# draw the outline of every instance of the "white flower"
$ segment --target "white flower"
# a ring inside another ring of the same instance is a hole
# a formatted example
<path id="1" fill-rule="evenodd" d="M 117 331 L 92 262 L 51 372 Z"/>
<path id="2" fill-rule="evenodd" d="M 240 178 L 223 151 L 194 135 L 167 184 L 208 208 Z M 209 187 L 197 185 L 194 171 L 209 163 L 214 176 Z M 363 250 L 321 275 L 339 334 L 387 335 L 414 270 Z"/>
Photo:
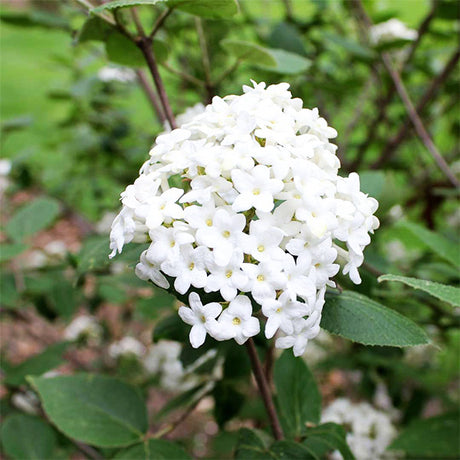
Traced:
<path id="1" fill-rule="evenodd" d="M 99 70 L 97 75 L 99 79 L 104 82 L 118 81 L 120 82 L 127 83 L 135 81 L 136 75 L 134 71 L 130 68 L 122 67 L 106 66 Z"/>
<path id="2" fill-rule="evenodd" d="M 344 398 L 339 398 L 334 401 L 327 407 L 323 410 L 321 422 L 323 423 L 332 422 L 345 425 L 348 432 L 346 437 L 347 443 L 357 460 L 368 460 L 381 458 L 387 447 L 395 437 L 397 433 L 389 415 L 372 407 L 370 404 L 364 402 L 360 403 L 354 403 Z M 334 460 L 342 458 L 338 452 L 334 452 L 332 457 Z"/>
<path id="3" fill-rule="evenodd" d="M 109 356 L 113 359 L 117 359 L 122 356 L 133 356 L 137 358 L 141 358 L 145 353 L 146 350 L 144 345 L 140 342 L 132 337 L 126 336 L 119 341 L 112 343 L 109 348 L 108 351 Z"/>
<path id="4" fill-rule="evenodd" d="M 265 332 L 268 338 L 279 332 L 276 347 L 293 347 L 296 355 L 302 354 L 309 340 L 318 334 L 326 286 L 334 286 L 333 278 L 341 266 L 355 284 L 360 282 L 358 269 L 364 259 L 363 252 L 379 223 L 375 215 L 378 202 L 360 191 L 359 175 L 353 173 L 345 178 L 338 176 L 340 163 L 336 155 L 337 147 L 329 141 L 338 134 L 319 114 L 318 110 L 302 108 L 302 100 L 293 98 L 286 83 L 269 86 L 253 83 L 254 87 L 244 86 L 241 96 L 214 97 L 211 104 L 188 111 L 183 119 L 179 118 L 179 128 L 159 136 L 137 178 L 122 194 L 122 210 L 113 222 L 110 240 L 111 258 L 129 242 L 150 242 L 149 248 L 142 253 L 135 270 L 139 277 L 182 295 L 212 293 L 224 310 L 217 319 L 218 327 L 198 328 L 194 321 L 193 344 L 202 343 L 203 331 L 220 340 L 233 338 L 242 343 L 260 327 L 257 319 L 253 318 L 249 297 L 257 302 L 266 321 Z M 234 316 L 234 309 L 241 309 L 241 316 Z"/>
<path id="5" fill-rule="evenodd" d="M 372 26 L 369 31 L 370 38 L 372 43 L 377 44 L 388 42 L 400 39 L 412 41 L 416 40 L 418 36 L 418 32 L 416 30 L 410 29 L 402 22 L 395 17 L 384 22 L 379 23 Z"/>
<path id="6" fill-rule="evenodd" d="M 262 165 L 258 165 L 249 173 L 236 169 L 232 170 L 231 176 L 235 187 L 240 193 L 232 204 L 232 208 L 236 211 L 244 211 L 254 207 L 257 211 L 268 212 L 272 210 L 274 205 L 273 197 L 283 189 L 283 182 L 278 179 L 274 179 L 270 178 L 270 169 Z"/>
<path id="7" fill-rule="evenodd" d="M 84 338 L 91 342 L 96 343 L 100 342 L 103 332 L 102 328 L 95 317 L 85 315 L 81 315 L 76 318 L 68 325 L 64 331 L 64 339 L 71 341 L 75 341 Z"/>
<path id="8" fill-rule="evenodd" d="M 216 322 L 215 318 L 221 313 L 222 309 L 221 305 L 217 301 L 203 306 L 198 293 L 192 292 L 189 296 L 189 300 L 190 308 L 182 306 L 179 310 L 179 315 L 184 322 L 192 326 L 190 333 L 190 343 L 195 349 L 204 343 L 207 332 L 216 327 Z"/>
<path id="9" fill-rule="evenodd" d="M 221 314 L 218 320 L 218 326 L 212 331 L 214 337 L 218 340 L 226 340 L 234 338 L 237 343 L 241 345 L 247 341 L 247 339 L 259 333 L 260 329 L 260 325 L 258 319 L 252 316 L 252 306 L 249 298 L 240 294 L 230 303 L 228 308 Z"/>

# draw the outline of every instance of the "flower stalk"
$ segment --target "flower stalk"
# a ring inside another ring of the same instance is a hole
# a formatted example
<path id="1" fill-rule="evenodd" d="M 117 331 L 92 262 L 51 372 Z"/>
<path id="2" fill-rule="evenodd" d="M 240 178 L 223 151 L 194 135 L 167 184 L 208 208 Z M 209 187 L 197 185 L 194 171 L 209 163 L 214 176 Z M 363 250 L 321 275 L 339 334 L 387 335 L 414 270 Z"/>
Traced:
<path id="1" fill-rule="evenodd" d="M 273 434 L 276 440 L 282 440 L 284 437 L 282 429 L 273 401 L 269 385 L 266 379 L 263 368 L 258 356 L 254 342 L 251 337 L 245 344 L 250 360 L 253 372 L 269 418 L 270 423 Z"/>

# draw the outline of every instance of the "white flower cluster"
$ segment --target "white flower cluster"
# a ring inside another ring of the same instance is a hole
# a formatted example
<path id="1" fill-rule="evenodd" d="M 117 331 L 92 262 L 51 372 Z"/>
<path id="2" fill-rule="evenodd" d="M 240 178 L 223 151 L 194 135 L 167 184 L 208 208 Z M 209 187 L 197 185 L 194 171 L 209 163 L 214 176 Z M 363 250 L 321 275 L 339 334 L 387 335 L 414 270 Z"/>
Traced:
<path id="1" fill-rule="evenodd" d="M 128 242 L 151 241 L 150 247 L 142 253 L 136 272 L 140 278 L 188 297 L 190 308 L 182 307 L 179 311 L 181 318 L 192 327 L 190 338 L 192 346 L 199 347 L 207 334 L 218 340 L 235 339 L 240 345 L 260 331 L 259 319 L 252 315 L 259 308 L 266 319 L 265 336 L 270 339 L 278 331 L 283 334 L 275 341 L 278 348 L 294 348 L 294 355 L 302 355 L 309 340 L 318 334 L 326 286 L 335 286 L 331 279 L 339 270 L 338 257 L 346 263 L 343 270 L 356 283 L 360 282 L 358 267 L 363 263 L 363 248 L 370 243 L 370 235 L 380 224 L 374 215 L 379 203 L 360 191 L 359 177 L 355 172 L 346 178 L 338 177 L 339 161 L 335 154 L 337 147 L 328 141 L 337 134 L 318 113 L 317 109 L 303 109 L 301 100 L 292 97 L 287 83 L 268 86 L 254 83 L 254 87 L 243 86 L 244 94 L 240 96 L 215 97 L 203 112 L 179 128 L 158 137 L 148 160 L 141 169 L 139 178 L 121 194 L 122 210 L 113 222 L 111 234 L 112 258 Z M 216 293 L 212 303 L 202 304 L 203 293 Z"/>
<path id="2" fill-rule="evenodd" d="M 142 358 L 145 353 L 146 349 L 144 345 L 141 342 L 134 338 L 129 336 L 124 336 L 121 340 L 114 342 L 110 345 L 108 349 L 108 353 L 111 358 L 115 360 L 123 356 L 127 357 Z"/>
<path id="3" fill-rule="evenodd" d="M 96 345 L 100 343 L 102 337 L 103 331 L 101 326 L 95 317 L 86 315 L 81 315 L 76 318 L 68 325 L 64 331 L 64 339 L 71 341 L 76 341 L 81 339 L 85 339 L 91 344 Z"/>
<path id="4" fill-rule="evenodd" d="M 347 399 L 343 398 L 338 398 L 323 411 L 321 423 L 331 422 L 346 425 L 349 431 L 346 438 L 348 445 L 355 456 L 357 460 L 378 460 L 384 458 L 384 452 L 388 446 L 395 437 L 397 433 L 389 415 L 384 412 L 377 410 L 367 403 L 354 403 Z M 334 460 L 339 460 L 343 458 L 337 450 L 331 457 Z"/>
<path id="5" fill-rule="evenodd" d="M 417 39 L 418 33 L 416 30 L 410 29 L 402 22 L 399 19 L 393 18 L 390 20 L 373 25 L 369 31 L 370 39 L 373 44 L 380 44 L 398 40 L 408 40 L 413 41 Z"/>

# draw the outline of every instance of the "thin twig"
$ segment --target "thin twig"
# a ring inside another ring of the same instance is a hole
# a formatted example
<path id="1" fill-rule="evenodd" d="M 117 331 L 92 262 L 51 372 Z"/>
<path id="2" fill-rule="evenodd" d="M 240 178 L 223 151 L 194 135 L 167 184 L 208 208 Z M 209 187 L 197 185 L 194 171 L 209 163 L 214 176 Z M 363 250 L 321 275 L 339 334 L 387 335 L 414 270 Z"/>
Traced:
<path id="1" fill-rule="evenodd" d="M 163 25 L 168 16 L 172 13 L 173 9 L 174 8 L 169 8 L 161 14 L 158 18 L 150 34 L 149 33 L 149 38 L 151 38 L 151 40 Z"/>
<path id="2" fill-rule="evenodd" d="M 224 80 L 237 69 L 242 62 L 243 60 L 240 58 L 234 62 L 232 66 L 231 66 L 221 74 L 214 83 L 214 86 L 217 87 L 220 85 L 223 80 Z"/>
<path id="3" fill-rule="evenodd" d="M 168 63 L 164 62 L 160 65 L 164 68 L 175 75 L 178 76 L 185 81 L 187 81 L 197 86 L 205 86 L 205 82 L 191 75 L 171 67 Z"/>
<path id="4" fill-rule="evenodd" d="M 92 11 L 95 7 L 95 6 L 91 4 L 88 0 L 75 0 L 78 4 L 82 6 L 88 11 Z M 116 25 L 115 21 L 110 17 L 101 12 L 102 13 L 92 13 L 99 17 L 112 25 Z"/>
<path id="5" fill-rule="evenodd" d="M 386 69 L 389 74 L 398 93 L 405 107 L 408 116 L 415 129 L 416 133 L 431 155 L 440 169 L 448 178 L 455 187 L 459 187 L 460 183 L 455 176 L 433 142 L 412 102 L 399 74 L 394 67 L 390 57 L 388 53 L 382 52 L 381 58 Z M 361 0 L 353 0 L 358 9 L 366 27 L 370 27 L 372 23 L 365 10 Z"/>
<path id="6" fill-rule="evenodd" d="M 145 33 L 140 19 L 136 8 L 131 8 L 130 11 L 139 36 L 144 37 L 145 35 Z"/>
<path id="7" fill-rule="evenodd" d="M 153 108 L 158 120 L 163 125 L 166 119 L 157 97 L 153 89 L 149 83 L 145 74 L 143 70 L 137 68 L 136 72 L 140 85 L 145 93 Z"/>
<path id="8" fill-rule="evenodd" d="M 418 113 L 422 113 L 425 109 L 427 105 L 433 98 L 447 79 L 452 71 L 454 70 L 460 58 L 460 50 L 457 50 L 452 56 L 445 66 L 441 73 L 435 78 L 418 103 L 416 109 Z M 389 141 L 383 150 L 379 159 L 371 165 L 372 170 L 379 168 L 393 156 L 397 149 L 397 148 L 403 141 L 409 133 L 411 124 L 410 120 L 407 120 L 401 127 L 397 134 Z"/>
<path id="9" fill-rule="evenodd" d="M 375 104 L 378 109 L 377 115 L 368 126 L 368 136 L 358 147 L 355 160 L 350 165 L 349 169 L 354 170 L 359 169 L 368 148 L 377 136 L 378 128 L 386 118 L 386 110 L 392 99 L 396 91 L 395 85 L 390 85 L 387 89 L 385 95 L 378 97 Z M 428 14 L 419 27 L 416 41 L 414 41 L 410 48 L 409 53 L 403 62 L 400 71 L 402 73 L 413 57 L 422 39 L 429 29 L 429 26 L 434 16 L 436 4 L 434 1 L 433 7 Z"/>
<path id="10" fill-rule="evenodd" d="M 254 375 L 266 409 L 268 414 L 273 434 L 276 440 L 282 440 L 284 437 L 283 432 L 278 417 L 272 398 L 270 389 L 264 374 L 263 368 L 259 359 L 255 345 L 251 337 L 246 343 L 246 347 L 251 363 Z"/>

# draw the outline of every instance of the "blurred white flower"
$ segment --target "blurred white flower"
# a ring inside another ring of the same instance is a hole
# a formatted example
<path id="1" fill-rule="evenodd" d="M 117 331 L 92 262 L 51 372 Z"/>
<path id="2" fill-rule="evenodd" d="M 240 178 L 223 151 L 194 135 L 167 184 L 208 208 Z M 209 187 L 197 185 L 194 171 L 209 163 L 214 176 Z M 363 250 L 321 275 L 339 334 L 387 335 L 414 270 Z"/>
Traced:
<path id="1" fill-rule="evenodd" d="M 102 337 L 103 331 L 101 326 L 95 317 L 86 315 L 81 315 L 76 318 L 68 325 L 64 331 L 64 338 L 70 341 L 87 340 L 89 344 L 96 345 L 100 343 Z"/>
<path id="2" fill-rule="evenodd" d="M 12 395 L 11 400 L 12 404 L 17 408 L 22 411 L 29 414 L 34 415 L 39 414 L 40 406 L 40 401 L 38 397 L 32 390 L 27 390 L 23 392 L 17 392 Z"/>
<path id="3" fill-rule="evenodd" d="M 331 422 L 344 425 L 348 432 L 346 438 L 348 445 L 355 456 L 357 460 L 376 460 L 381 459 L 384 452 L 396 435 L 397 431 L 393 424 L 389 415 L 376 409 L 369 404 L 364 402 L 360 403 L 354 403 L 347 399 L 343 398 L 339 398 L 334 401 L 323 411 L 321 421 L 323 423 Z M 332 455 L 332 460 L 338 460 L 344 457 L 336 450 Z"/>
<path id="4" fill-rule="evenodd" d="M 10 180 L 8 177 L 11 171 L 12 165 L 12 164 L 11 160 L 7 159 L 0 159 L 0 199 L 2 198 L 4 193 L 9 186 L 10 184 Z"/>
<path id="5" fill-rule="evenodd" d="M 132 356 L 140 359 L 145 355 L 146 349 L 144 345 L 141 342 L 134 338 L 129 336 L 125 336 L 120 341 L 114 342 L 109 346 L 108 353 L 111 358 L 115 360 L 122 356 Z"/>
<path id="6" fill-rule="evenodd" d="M 116 213 L 112 212 L 105 212 L 99 222 L 97 222 L 95 227 L 98 234 L 105 235 L 110 233 L 111 227 L 113 221 L 116 216 Z"/>
<path id="7" fill-rule="evenodd" d="M 125 67 L 106 66 L 99 70 L 97 75 L 99 79 L 104 82 L 119 81 L 117 82 L 127 83 L 132 82 L 136 80 L 136 74 L 132 69 Z"/>
<path id="8" fill-rule="evenodd" d="M 254 87 L 244 86 L 242 96 L 214 97 L 210 105 L 192 110 L 189 121 L 179 120 L 179 128 L 158 137 L 148 160 L 141 168 L 140 176 L 121 194 L 122 210 L 112 223 L 111 240 L 112 257 L 131 241 L 151 241 L 150 247 L 142 253 L 135 272 L 140 278 L 188 297 L 192 292 L 197 298 L 204 293 L 217 293 L 222 308 L 205 327 L 183 306 L 181 317 L 194 327 L 191 339 L 194 347 L 203 343 L 206 333 L 218 340 L 234 339 L 241 344 L 260 331 L 259 321 L 252 315 L 253 306 L 247 292 L 268 316 L 265 328 L 266 335 L 271 337 L 278 328 L 283 336 L 277 339 L 276 346 L 283 348 L 293 347 L 295 355 L 303 354 L 308 341 L 318 335 L 326 286 L 335 286 L 332 278 L 339 271 L 338 254 L 343 262 L 343 270 L 356 284 L 361 282 L 358 270 L 364 259 L 363 250 L 370 242 L 370 235 L 380 224 L 374 215 L 379 203 L 360 191 L 359 177 L 355 172 L 344 178 L 338 175 L 340 163 L 335 153 L 338 148 L 329 141 L 338 134 L 319 116 L 318 109 L 302 109 L 302 101 L 292 97 L 287 83 L 269 86 L 254 83 Z M 176 179 L 181 181 L 183 188 L 178 187 Z"/>
<path id="9" fill-rule="evenodd" d="M 397 18 L 394 18 L 371 26 L 369 31 L 370 39 L 373 44 L 380 44 L 393 41 L 400 39 L 413 41 L 417 39 L 418 35 L 417 31 L 409 28 Z"/>

